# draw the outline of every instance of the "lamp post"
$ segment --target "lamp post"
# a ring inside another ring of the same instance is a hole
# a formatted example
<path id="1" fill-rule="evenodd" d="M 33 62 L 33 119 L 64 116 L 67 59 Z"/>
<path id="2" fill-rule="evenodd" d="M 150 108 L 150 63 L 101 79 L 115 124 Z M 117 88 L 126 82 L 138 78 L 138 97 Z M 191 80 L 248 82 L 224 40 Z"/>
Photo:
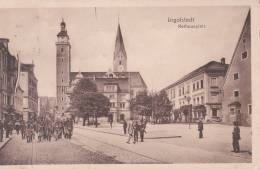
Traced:
<path id="1" fill-rule="evenodd" d="M 188 103 L 188 109 L 189 123 L 189 130 L 190 128 L 191 118 L 191 114 L 190 103 L 191 97 L 189 96 L 185 96 L 186 99 Z"/>

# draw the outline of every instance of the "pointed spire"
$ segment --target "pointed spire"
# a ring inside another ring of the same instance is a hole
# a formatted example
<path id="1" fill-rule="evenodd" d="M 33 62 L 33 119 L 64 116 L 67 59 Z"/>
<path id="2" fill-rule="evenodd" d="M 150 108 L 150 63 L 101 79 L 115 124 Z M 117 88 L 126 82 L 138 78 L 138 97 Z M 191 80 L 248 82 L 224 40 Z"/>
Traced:
<path id="1" fill-rule="evenodd" d="M 127 57 L 124 44 L 122 34 L 120 24 L 118 19 L 118 25 L 116 38 L 114 54 L 114 62 L 113 60 L 114 64 L 114 72 L 122 71 L 126 71 L 127 69 Z"/>

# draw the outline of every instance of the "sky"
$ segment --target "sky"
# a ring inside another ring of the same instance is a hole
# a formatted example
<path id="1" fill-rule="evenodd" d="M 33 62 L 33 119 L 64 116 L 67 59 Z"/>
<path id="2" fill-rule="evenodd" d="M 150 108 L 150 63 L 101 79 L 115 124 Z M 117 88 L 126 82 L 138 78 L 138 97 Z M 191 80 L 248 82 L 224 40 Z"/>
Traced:
<path id="1" fill-rule="evenodd" d="M 157 91 L 169 85 L 195 69 L 213 60 L 220 61 L 221 57 L 226 57 L 226 63 L 230 62 L 233 53 L 243 26 L 249 7 L 188 7 L 123 7 L 117 8 L 113 7 L 83 8 L 62 8 L 0 9 L 0 18 L 1 22 L 0 31 L 0 38 L 7 38 L 10 40 L 9 45 L 10 54 L 19 55 L 23 63 L 35 63 L 35 74 L 38 80 L 38 92 L 39 96 L 56 96 L 56 48 L 55 44 L 57 40 L 56 36 L 60 30 L 60 23 L 63 17 L 70 37 L 71 49 L 72 71 L 107 71 L 113 67 L 113 53 L 115 45 L 115 41 L 118 21 L 120 24 L 128 59 L 127 67 L 129 71 L 139 71 L 147 85 L 149 90 L 153 90 Z M 194 22 L 185 24 L 192 25 L 203 24 L 206 28 L 178 28 L 178 23 L 168 22 L 168 18 L 181 18 L 194 18 Z"/>

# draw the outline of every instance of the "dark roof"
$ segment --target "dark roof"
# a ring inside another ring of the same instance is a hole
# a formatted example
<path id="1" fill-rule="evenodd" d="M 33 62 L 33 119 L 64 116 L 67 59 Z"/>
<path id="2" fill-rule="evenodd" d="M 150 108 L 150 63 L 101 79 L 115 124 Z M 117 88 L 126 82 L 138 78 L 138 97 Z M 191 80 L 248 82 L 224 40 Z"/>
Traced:
<path id="1" fill-rule="evenodd" d="M 81 72 L 81 73 L 85 79 L 86 78 L 95 79 L 95 84 L 96 82 L 99 91 L 103 90 L 104 88 L 103 89 L 104 84 L 118 84 L 118 86 L 121 92 L 128 92 L 129 90 L 129 80 L 132 88 L 138 87 L 142 87 L 147 88 L 147 87 L 140 73 L 138 72 L 114 72 L 112 73 L 116 75 L 116 77 L 112 78 L 107 77 L 107 72 Z M 71 72 L 70 75 L 70 81 L 72 82 L 76 77 L 76 75 L 80 72 Z"/>
<path id="2" fill-rule="evenodd" d="M 58 38 L 60 36 L 67 36 L 68 37 L 67 31 L 61 31 L 57 34 Z"/>
<path id="3" fill-rule="evenodd" d="M 206 73 L 219 73 L 225 75 L 227 71 L 229 65 L 227 64 L 223 64 L 219 62 L 215 61 L 211 61 L 206 64 L 202 66 L 197 69 L 196 69 L 190 73 L 184 76 L 180 79 L 167 87 L 162 90 L 166 90 L 177 85 L 182 83 L 187 80 L 191 79 L 193 77 L 205 72 Z"/>
<path id="4" fill-rule="evenodd" d="M 118 24 L 117 34 L 116 37 L 115 48 L 114 53 L 114 57 L 116 57 L 119 52 L 123 52 L 123 56 L 126 56 L 126 53 L 124 44 L 121 30 L 120 24 Z"/>

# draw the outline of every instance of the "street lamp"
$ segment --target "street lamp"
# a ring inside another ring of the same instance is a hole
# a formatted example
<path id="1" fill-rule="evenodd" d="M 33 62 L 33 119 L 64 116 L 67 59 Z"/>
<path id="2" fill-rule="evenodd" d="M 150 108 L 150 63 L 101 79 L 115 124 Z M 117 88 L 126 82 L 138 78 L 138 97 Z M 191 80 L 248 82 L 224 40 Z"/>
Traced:
<path id="1" fill-rule="evenodd" d="M 190 103 L 191 97 L 189 96 L 185 96 L 185 97 L 188 102 L 188 109 L 189 123 L 189 130 L 190 128 L 191 118 L 191 114 Z"/>

